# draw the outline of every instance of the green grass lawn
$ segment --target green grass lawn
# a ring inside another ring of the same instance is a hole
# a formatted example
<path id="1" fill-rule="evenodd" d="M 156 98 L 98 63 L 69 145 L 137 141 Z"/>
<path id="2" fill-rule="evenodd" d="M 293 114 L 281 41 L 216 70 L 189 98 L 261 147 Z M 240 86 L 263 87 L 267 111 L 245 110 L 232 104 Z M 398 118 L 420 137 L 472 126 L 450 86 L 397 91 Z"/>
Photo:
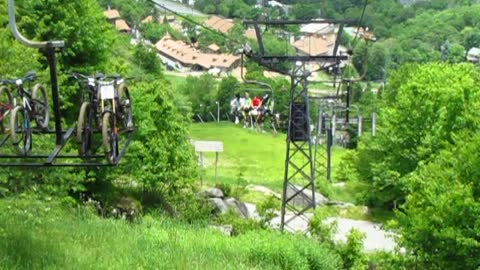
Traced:
<path id="1" fill-rule="evenodd" d="M 186 77 L 179 76 L 175 76 L 173 72 L 169 72 L 164 74 L 165 78 L 172 83 L 172 85 L 176 90 L 179 85 L 181 85 L 186 79 Z"/>
<path id="2" fill-rule="evenodd" d="M 245 129 L 228 122 L 197 124 L 191 124 L 191 138 L 195 140 L 208 140 L 223 141 L 225 151 L 219 154 L 217 182 L 214 178 L 214 169 L 215 153 L 205 153 L 205 167 L 202 171 L 203 185 L 212 186 L 219 184 L 228 184 L 235 187 L 243 187 L 249 184 L 263 185 L 281 194 L 283 185 L 286 150 L 286 134 L 279 134 L 276 138 L 269 133 L 259 133 L 249 129 Z M 361 193 L 367 191 L 368 185 L 362 182 L 356 181 L 346 182 L 344 186 L 332 186 L 330 182 L 326 181 L 326 176 L 322 178 L 318 177 L 316 181 L 317 191 L 327 196 L 330 200 L 343 201 L 358 204 Z M 343 214 L 336 213 L 340 216 L 365 219 L 376 221 L 385 221 L 394 217 L 391 211 L 383 211 L 372 208 L 369 214 L 358 214 L 356 208 Z M 333 182 L 340 178 L 341 162 L 352 150 L 339 147 L 333 147 L 332 154 L 332 178 Z M 251 192 L 240 189 L 239 198 L 243 201 L 257 204 L 265 200 L 265 196 L 257 192 Z"/>
<path id="3" fill-rule="evenodd" d="M 277 137 L 273 137 L 271 133 L 262 133 L 256 132 L 250 129 L 245 129 L 228 122 L 221 122 L 220 124 L 214 123 L 196 124 L 192 124 L 191 129 L 191 137 L 195 140 L 208 140 L 223 141 L 224 145 L 224 152 L 219 154 L 218 171 L 218 182 L 233 184 L 257 184 L 266 186 L 280 192 L 283 185 L 286 154 L 286 135 L 280 133 Z M 206 165 L 204 179 L 208 184 L 215 184 L 214 175 L 214 169 L 215 153 L 205 153 Z M 336 147 L 333 149 L 332 162 L 333 178 L 335 176 L 343 155 L 347 154 L 348 150 Z"/>

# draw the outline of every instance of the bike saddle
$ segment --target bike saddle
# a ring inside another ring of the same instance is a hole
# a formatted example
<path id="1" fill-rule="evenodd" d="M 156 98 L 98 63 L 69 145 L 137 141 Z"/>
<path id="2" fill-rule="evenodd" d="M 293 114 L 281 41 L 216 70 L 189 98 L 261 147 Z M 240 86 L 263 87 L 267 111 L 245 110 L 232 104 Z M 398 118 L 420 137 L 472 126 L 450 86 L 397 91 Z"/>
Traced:
<path id="1" fill-rule="evenodd" d="M 95 74 L 95 79 L 100 80 L 100 79 L 104 79 L 105 78 L 105 74 L 99 72 Z"/>
<path id="2" fill-rule="evenodd" d="M 27 73 L 25 77 L 25 80 L 30 81 L 34 81 L 36 78 L 36 72 L 34 71 L 31 71 L 27 72 Z"/>
<path id="3" fill-rule="evenodd" d="M 120 79 L 121 77 L 122 79 L 122 76 L 118 74 L 113 74 L 109 77 L 111 77 L 116 80 Z"/>

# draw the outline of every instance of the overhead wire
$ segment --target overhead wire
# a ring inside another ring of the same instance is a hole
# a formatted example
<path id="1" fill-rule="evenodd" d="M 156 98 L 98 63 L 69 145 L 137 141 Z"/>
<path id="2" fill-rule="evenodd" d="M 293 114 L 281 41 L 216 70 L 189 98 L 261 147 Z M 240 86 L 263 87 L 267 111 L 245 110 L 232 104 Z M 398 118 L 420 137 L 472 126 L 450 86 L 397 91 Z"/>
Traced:
<path id="1" fill-rule="evenodd" d="M 213 29 L 192 19 L 191 18 L 173 10 L 153 0 L 146 0 L 161 8 L 185 20 L 210 32 L 214 34 L 218 35 L 226 39 L 227 40 L 237 43 L 237 45 L 241 44 L 243 47 L 243 43 L 231 37 L 226 34 L 219 31 Z"/>

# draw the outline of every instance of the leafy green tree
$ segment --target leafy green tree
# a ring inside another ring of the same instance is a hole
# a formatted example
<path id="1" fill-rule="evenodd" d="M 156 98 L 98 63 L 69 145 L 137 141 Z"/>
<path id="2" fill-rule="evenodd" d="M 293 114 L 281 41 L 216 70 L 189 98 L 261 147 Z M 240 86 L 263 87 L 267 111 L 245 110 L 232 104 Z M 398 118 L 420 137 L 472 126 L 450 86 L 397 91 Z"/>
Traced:
<path id="1" fill-rule="evenodd" d="M 451 63 L 458 63 L 463 62 L 465 61 L 466 53 L 465 49 L 462 45 L 454 43 L 450 48 L 448 57 L 448 61 Z"/>
<path id="2" fill-rule="evenodd" d="M 154 44 L 159 41 L 162 37 L 169 33 L 170 28 L 168 24 L 150 23 L 144 23 L 140 28 L 143 34 L 144 38 L 148 40 Z"/>
<path id="3" fill-rule="evenodd" d="M 410 191 L 402 212 L 399 213 L 402 237 L 402 243 L 413 255 L 418 268 L 431 269 L 478 269 L 480 265 L 480 260 L 477 255 L 480 251 L 480 238 L 478 230 L 480 213 L 480 185 L 478 169 L 480 162 L 478 155 L 480 148 L 480 141 L 476 133 L 466 133 L 460 135 L 452 148 L 439 153 L 432 162 L 422 165 L 408 180 L 408 190 Z"/>
<path id="4" fill-rule="evenodd" d="M 217 98 L 216 100 L 220 102 L 222 112 L 230 112 L 230 102 L 234 97 L 236 93 L 240 94 L 239 91 L 239 82 L 235 77 L 229 76 L 230 77 L 223 78 L 218 86 L 217 94 Z"/>
<path id="5" fill-rule="evenodd" d="M 193 113 L 198 113 L 205 119 L 210 118 L 209 112 L 215 112 L 217 109 L 216 105 L 217 91 L 216 83 L 213 77 L 206 73 L 198 77 L 190 76 L 186 78 L 185 82 L 178 87 L 178 89 L 183 95 L 187 96 L 190 102 Z"/>
<path id="6" fill-rule="evenodd" d="M 165 196 L 173 196 L 178 192 L 190 186 L 196 175 L 196 167 L 193 149 L 188 140 L 188 126 L 190 122 L 188 116 L 180 114 L 173 102 L 175 98 L 167 90 L 168 85 L 160 80 L 150 83 L 141 83 L 134 86 L 135 90 L 131 93 L 135 102 L 133 107 L 138 126 L 133 143 L 129 148 L 129 152 L 124 161 L 125 166 L 123 173 L 125 173 L 148 189 L 160 189 Z"/>
<path id="7" fill-rule="evenodd" d="M 291 12 L 290 12 L 295 19 L 305 19 L 305 20 L 317 18 L 319 17 L 319 14 L 317 6 L 312 4 L 300 4 L 293 6 Z"/>
<path id="8" fill-rule="evenodd" d="M 134 53 L 134 59 L 135 63 L 148 73 L 153 75 L 160 76 L 162 71 L 162 65 L 160 60 L 154 48 L 148 47 L 142 44 L 138 44 L 135 48 Z"/>
<path id="9" fill-rule="evenodd" d="M 429 65 L 408 65 L 395 72 L 383 93 L 378 119 L 379 125 L 376 137 L 362 137 L 358 149 L 358 155 L 355 162 L 357 170 L 362 179 L 370 183 L 371 187 L 367 196 L 371 204 L 379 206 L 393 207 L 402 203 L 407 195 L 405 176 L 411 173 L 423 162 L 427 162 L 443 149 L 454 142 L 454 134 L 460 131 L 475 129 L 474 114 L 479 108 L 475 98 L 480 90 L 473 66 L 469 65 L 451 65 L 431 64 Z"/>
<path id="10" fill-rule="evenodd" d="M 109 57 L 109 49 L 113 42 L 113 28 L 105 19 L 97 1 L 92 0 L 78 1 L 54 0 L 42 0 L 38 1 L 24 1 L 21 6 L 19 20 L 20 28 L 29 38 L 37 40 L 65 40 L 65 52 L 61 54 L 60 61 L 66 68 L 84 66 L 98 66 L 106 63 Z"/>

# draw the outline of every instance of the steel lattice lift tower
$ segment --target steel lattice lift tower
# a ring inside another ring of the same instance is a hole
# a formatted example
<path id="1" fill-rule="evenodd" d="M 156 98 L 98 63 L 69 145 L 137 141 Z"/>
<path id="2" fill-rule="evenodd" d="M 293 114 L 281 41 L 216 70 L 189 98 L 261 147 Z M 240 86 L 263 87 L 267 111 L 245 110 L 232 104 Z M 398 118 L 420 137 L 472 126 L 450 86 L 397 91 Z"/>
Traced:
<path id="1" fill-rule="evenodd" d="M 253 53 L 249 47 L 243 51 L 250 59 L 270 69 L 289 76 L 291 80 L 289 115 L 287 134 L 287 141 L 281 215 L 280 230 L 292 229 L 289 225 L 300 219 L 308 221 L 306 214 L 308 210 L 315 208 L 315 173 L 314 146 L 312 140 L 312 122 L 309 111 L 308 77 L 312 74 L 305 65 L 310 62 L 323 62 L 322 70 L 327 70 L 332 67 L 338 68 L 341 60 L 349 59 L 347 55 L 337 55 L 339 42 L 344 24 L 353 22 L 344 20 L 297 20 L 291 21 L 277 20 L 275 21 L 245 21 L 245 25 L 253 25 L 259 46 L 259 53 Z M 332 55 L 303 56 L 299 55 L 290 56 L 282 55 L 266 55 L 259 25 L 281 27 L 287 25 L 312 24 L 313 23 L 327 23 L 340 25 Z M 294 65 L 291 71 L 282 70 L 274 65 L 279 63 L 289 63 Z M 320 162 L 325 159 L 316 158 Z"/>

